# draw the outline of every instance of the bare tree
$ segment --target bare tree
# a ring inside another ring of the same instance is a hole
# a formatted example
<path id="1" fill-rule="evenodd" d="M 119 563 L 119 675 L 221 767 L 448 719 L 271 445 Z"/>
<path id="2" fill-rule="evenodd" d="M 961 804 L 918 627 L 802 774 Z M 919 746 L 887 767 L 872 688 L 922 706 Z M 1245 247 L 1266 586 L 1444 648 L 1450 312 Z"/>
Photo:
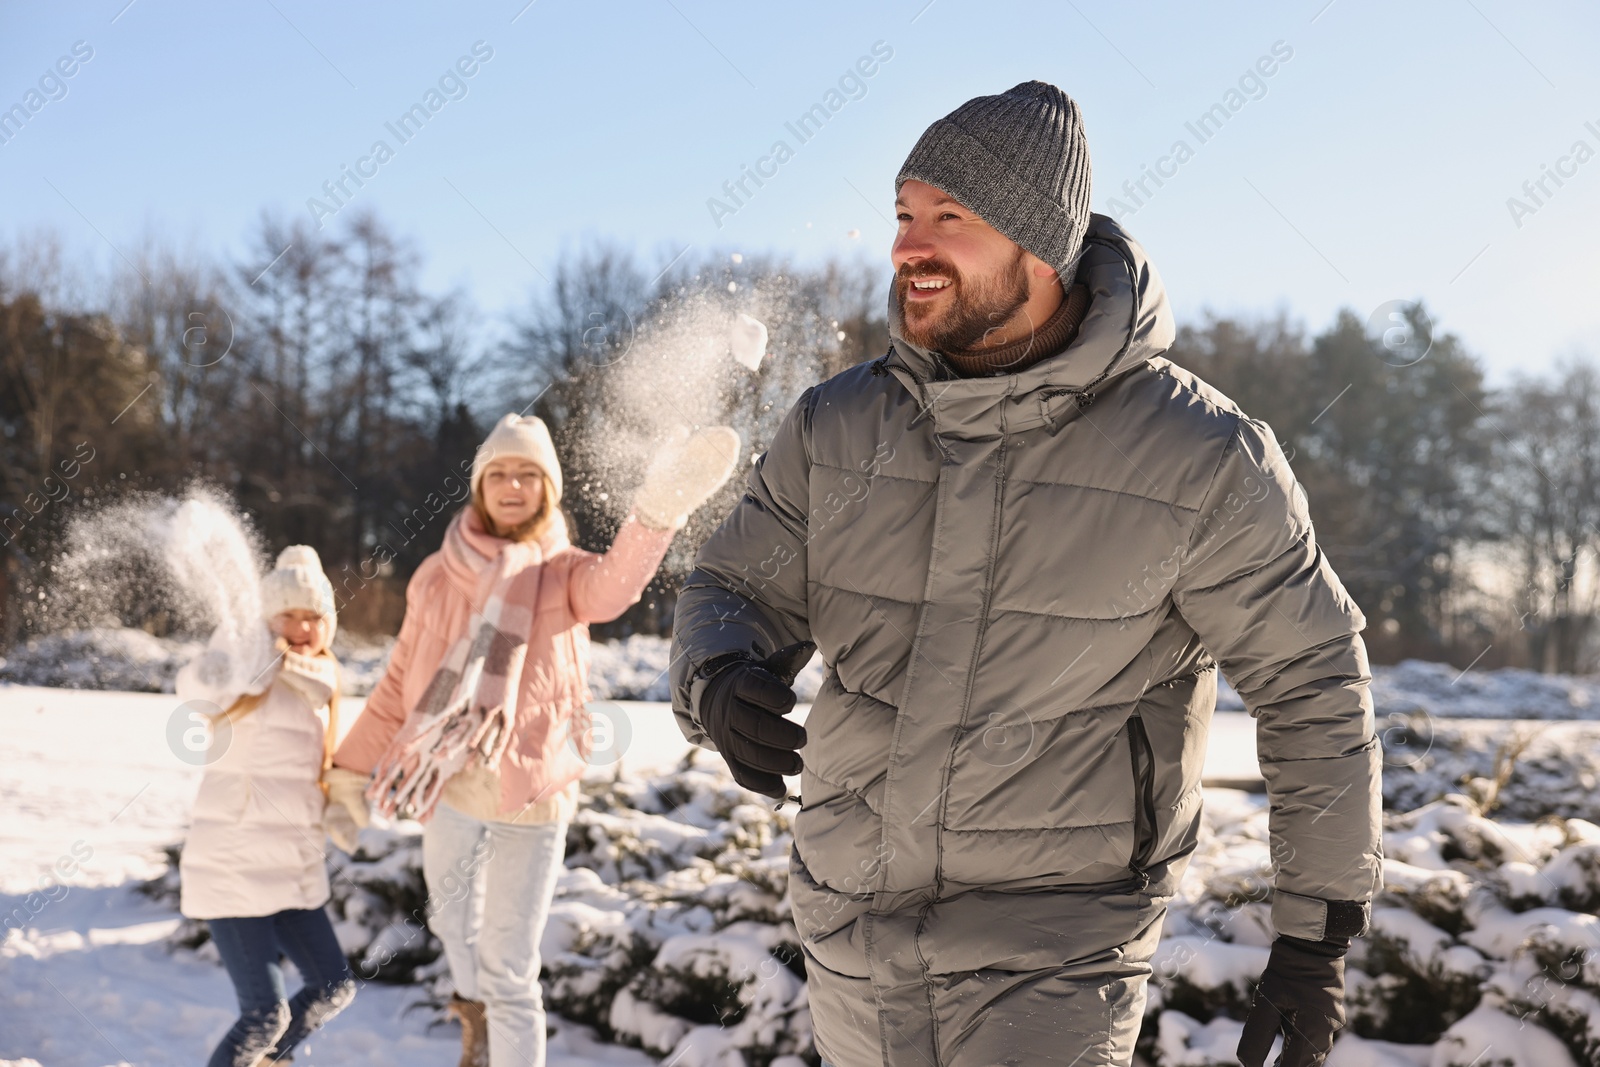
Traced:
<path id="1" fill-rule="evenodd" d="M 1600 552 L 1600 372 L 1590 358 L 1563 359 L 1552 382 L 1520 377 L 1504 398 L 1499 423 L 1505 440 L 1501 448 L 1499 506 L 1495 508 L 1504 536 L 1514 545 L 1521 565 L 1520 621 L 1534 666 L 1543 671 L 1575 672 L 1593 670 L 1595 662 L 1592 640 L 1600 593 L 1597 589 L 1595 560 Z"/>

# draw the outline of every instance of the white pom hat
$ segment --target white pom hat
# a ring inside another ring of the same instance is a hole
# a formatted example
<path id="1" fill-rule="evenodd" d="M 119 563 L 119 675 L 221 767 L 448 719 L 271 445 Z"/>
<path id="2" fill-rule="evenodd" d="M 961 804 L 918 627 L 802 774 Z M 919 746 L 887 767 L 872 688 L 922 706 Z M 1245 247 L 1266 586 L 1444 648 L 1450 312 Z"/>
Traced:
<path id="1" fill-rule="evenodd" d="M 562 491 L 562 473 L 551 435 L 544 421 L 536 416 L 523 416 L 511 413 L 504 416 L 496 425 L 474 455 L 471 488 L 476 491 L 484 469 L 491 460 L 510 457 L 525 458 L 537 464 L 552 483 L 556 499 L 560 499 Z"/>
<path id="2" fill-rule="evenodd" d="M 277 558 L 275 569 L 268 573 L 263 580 L 261 592 L 264 617 L 269 621 L 279 613 L 295 609 L 314 611 L 328 619 L 330 641 L 337 624 L 336 598 L 331 583 L 325 574 L 316 551 L 308 545 L 293 545 L 284 549 Z"/>

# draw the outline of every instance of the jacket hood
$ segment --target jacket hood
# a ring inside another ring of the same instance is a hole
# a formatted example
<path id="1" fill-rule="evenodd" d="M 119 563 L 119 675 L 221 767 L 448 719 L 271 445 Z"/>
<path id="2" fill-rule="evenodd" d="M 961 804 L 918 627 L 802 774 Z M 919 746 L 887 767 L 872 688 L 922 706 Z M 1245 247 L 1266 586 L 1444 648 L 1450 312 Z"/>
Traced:
<path id="1" fill-rule="evenodd" d="M 1085 239 L 1085 250 L 1075 279 L 1090 286 L 1091 304 L 1073 342 L 1063 351 L 1014 374 L 969 378 L 942 379 L 932 351 L 905 340 L 892 286 L 888 301 L 888 325 L 893 349 L 874 363 L 874 372 L 891 371 L 920 399 L 925 412 L 944 428 L 980 432 L 986 429 L 1013 430 L 1063 422 L 1079 404 L 1075 395 L 1087 393 L 1084 402 L 1092 400 L 1094 391 L 1168 349 L 1175 338 L 1175 323 L 1162 280 L 1140 244 L 1111 217 L 1093 212 Z"/>

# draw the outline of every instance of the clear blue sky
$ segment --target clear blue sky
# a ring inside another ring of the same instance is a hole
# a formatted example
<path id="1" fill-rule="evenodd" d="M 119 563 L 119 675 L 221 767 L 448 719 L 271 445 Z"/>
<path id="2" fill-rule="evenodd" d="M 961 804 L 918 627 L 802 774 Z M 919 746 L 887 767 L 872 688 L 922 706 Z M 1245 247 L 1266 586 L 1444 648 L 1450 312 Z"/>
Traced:
<path id="1" fill-rule="evenodd" d="M 1518 4 L 1503 0 L 1382 3 L 1353 0 L 1219 4 L 816 2 L 784 5 L 673 0 L 332 4 L 300 0 L 243 0 L 222 4 L 99 0 L 81 4 L 9 4 L 0 9 L 0 109 L 24 103 L 43 77 L 53 95 L 0 145 L 0 224 L 10 236 L 41 225 L 60 229 L 74 251 L 104 261 L 152 236 L 238 258 L 263 208 L 312 218 L 308 203 L 382 139 L 395 151 L 349 202 L 373 207 L 426 254 L 430 285 L 463 285 L 490 316 L 522 303 L 562 248 L 596 235 L 621 240 L 662 261 L 684 248 L 785 252 L 804 262 L 835 253 L 888 264 L 894 173 L 924 127 L 966 99 L 1037 77 L 1062 86 L 1083 108 L 1093 161 L 1095 210 L 1111 212 L 1113 196 L 1137 209 L 1122 218 L 1162 271 L 1181 322 L 1203 312 L 1268 314 L 1282 308 L 1317 331 L 1344 305 L 1366 314 L 1388 300 L 1417 298 L 1491 366 L 1491 382 L 1579 350 L 1600 356 L 1600 7 L 1591 3 Z M 407 143 L 386 129 L 480 41 L 493 52 Z M 784 125 L 821 101 L 877 42 L 893 53 L 803 145 Z M 795 154 L 719 228 L 706 203 L 782 138 Z M 1121 190 L 1184 139 L 1193 151 L 1150 196 L 1135 204 Z M 1227 94 L 1278 42 L 1293 54 L 1231 101 Z M 1185 126 L 1217 103 L 1238 108 L 1204 144 Z M 45 76 L 81 40 L 94 54 L 58 84 Z M 1535 204 L 1521 188 L 1558 165 L 1569 173 Z M 1506 201 L 1516 195 L 1533 210 L 1516 222 Z"/>

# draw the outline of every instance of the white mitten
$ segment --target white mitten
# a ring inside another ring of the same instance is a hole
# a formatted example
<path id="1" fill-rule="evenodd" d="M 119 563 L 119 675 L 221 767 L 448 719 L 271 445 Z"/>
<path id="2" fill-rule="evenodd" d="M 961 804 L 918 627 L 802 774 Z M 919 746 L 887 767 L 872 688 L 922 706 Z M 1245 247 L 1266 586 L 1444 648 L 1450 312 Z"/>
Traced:
<path id="1" fill-rule="evenodd" d="M 242 635 L 218 628 L 211 636 L 205 648 L 178 671 L 175 680 L 175 691 L 180 701 L 205 701 L 224 709 L 231 706 L 241 695 L 263 693 L 277 674 L 268 668 L 276 665 L 276 652 L 271 648 L 271 633 L 265 623 L 255 623 Z"/>
<path id="2" fill-rule="evenodd" d="M 222 688 L 232 679 L 233 669 L 232 659 L 226 650 L 218 648 L 207 648 L 194 660 L 195 678 L 203 685 L 215 688 Z"/>
<path id="3" fill-rule="evenodd" d="M 229 707 L 240 694 L 240 688 L 234 680 L 234 662 L 226 650 L 209 646 L 179 670 L 175 678 L 175 693 L 181 701 L 200 701 L 214 704 L 219 708 Z"/>
<path id="4" fill-rule="evenodd" d="M 736 430 L 727 426 L 704 427 L 693 431 L 679 423 L 659 447 L 647 470 L 644 481 L 634 501 L 635 512 L 642 524 L 654 529 L 677 529 L 686 523 L 688 515 L 702 504 L 728 479 L 742 450 L 742 439 Z"/>
<path id="5" fill-rule="evenodd" d="M 323 774 L 323 780 L 328 786 L 328 794 L 323 816 L 323 827 L 336 846 L 345 852 L 353 854 L 358 843 L 359 829 L 370 824 L 370 809 L 364 793 L 370 777 L 341 767 L 331 767 Z"/>

